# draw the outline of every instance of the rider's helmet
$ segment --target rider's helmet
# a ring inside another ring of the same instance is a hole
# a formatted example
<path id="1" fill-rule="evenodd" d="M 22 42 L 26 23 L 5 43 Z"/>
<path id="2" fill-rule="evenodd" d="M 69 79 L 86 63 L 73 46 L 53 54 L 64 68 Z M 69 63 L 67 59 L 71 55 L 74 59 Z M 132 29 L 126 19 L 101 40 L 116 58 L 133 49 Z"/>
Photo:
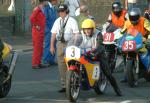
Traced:
<path id="1" fill-rule="evenodd" d="M 141 12 L 139 8 L 132 8 L 130 12 L 129 13 L 129 18 L 130 22 L 134 25 L 137 25 L 140 17 L 141 16 Z"/>
<path id="2" fill-rule="evenodd" d="M 91 28 L 95 29 L 96 27 L 95 22 L 91 19 L 86 19 L 82 22 L 81 27 L 82 29 Z"/>
<path id="3" fill-rule="evenodd" d="M 91 37 L 94 32 L 96 27 L 95 22 L 91 19 L 86 19 L 82 22 L 81 27 L 83 30 L 84 33 L 85 31 L 85 29 L 91 29 L 91 33 L 89 35 L 89 33 L 85 35 L 87 35 Z"/>
<path id="4" fill-rule="evenodd" d="M 144 17 L 150 21 L 150 10 L 146 10 L 144 13 Z"/>
<path id="5" fill-rule="evenodd" d="M 116 16 L 120 16 L 122 9 L 122 4 L 119 2 L 113 2 L 112 5 L 112 11 Z"/>

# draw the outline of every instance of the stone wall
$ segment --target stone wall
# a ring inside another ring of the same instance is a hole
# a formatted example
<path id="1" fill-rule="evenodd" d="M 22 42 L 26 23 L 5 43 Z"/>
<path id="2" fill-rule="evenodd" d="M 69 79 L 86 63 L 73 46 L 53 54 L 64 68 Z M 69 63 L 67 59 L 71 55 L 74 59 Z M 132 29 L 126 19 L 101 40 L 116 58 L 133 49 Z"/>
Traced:
<path id="1" fill-rule="evenodd" d="M 0 2 L 0 36 L 3 36 L 14 35 L 15 27 L 15 14 L 11 13 L 10 13 L 7 11 L 9 4 L 9 1 L 8 0 L 5 1 L 5 2 L 3 1 L 2 3 L 2 0 Z M 6 1 L 7 1 L 8 1 L 7 3 Z"/>
<path id="2" fill-rule="evenodd" d="M 11 0 L 0 0 L 0 6 L 1 4 L 6 5 L 10 4 Z"/>
<path id="3" fill-rule="evenodd" d="M 0 16 L 0 36 L 5 36 L 14 35 L 15 21 L 15 16 L 11 15 L 13 16 Z"/>

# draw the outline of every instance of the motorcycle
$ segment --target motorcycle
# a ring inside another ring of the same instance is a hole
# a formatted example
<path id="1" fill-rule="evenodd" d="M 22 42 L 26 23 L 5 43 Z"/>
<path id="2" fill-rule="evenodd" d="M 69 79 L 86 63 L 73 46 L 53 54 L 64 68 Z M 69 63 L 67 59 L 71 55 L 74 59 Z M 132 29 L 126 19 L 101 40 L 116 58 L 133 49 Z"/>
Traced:
<path id="1" fill-rule="evenodd" d="M 102 31 L 103 39 L 103 43 L 105 48 L 105 52 L 108 59 L 110 66 L 112 74 L 115 68 L 117 57 L 117 45 L 116 41 L 123 35 L 120 35 L 120 33 L 121 29 L 118 28 L 113 25 L 110 25 L 107 29 Z"/>
<path id="2" fill-rule="evenodd" d="M 82 54 L 81 52 L 82 50 L 76 46 L 72 45 L 73 46 L 68 46 L 66 49 L 65 62 L 67 66 L 67 70 L 66 85 L 66 95 L 70 102 L 76 102 L 76 101 L 78 98 L 80 91 L 81 90 L 86 90 L 95 89 L 93 90 L 97 93 L 95 94 L 102 94 L 104 93 L 107 86 L 107 80 L 103 73 L 102 72 L 99 66 L 99 63 L 90 59 L 88 59 L 85 53 Z"/>
<path id="3" fill-rule="evenodd" d="M 15 68 L 15 65 L 16 65 L 17 59 L 18 58 L 18 53 L 12 49 L 12 47 L 9 45 L 5 43 L 3 43 L 4 44 L 4 48 L 2 52 L 2 55 L 0 59 L 0 98 L 6 97 L 8 95 L 9 92 L 11 87 L 11 82 L 12 82 L 12 74 L 13 74 Z M 11 59 L 10 62 L 7 62 L 7 59 L 10 59 L 10 58 L 7 58 L 9 55 L 11 56 Z M 12 55 L 11 55 L 12 54 Z"/>
<path id="4" fill-rule="evenodd" d="M 147 81 L 150 81 L 150 73 L 148 73 L 148 71 L 146 67 L 149 66 L 150 62 L 150 60 L 146 59 L 144 59 L 145 57 L 150 58 L 149 52 L 148 54 L 146 51 L 146 55 L 140 51 L 146 50 L 146 49 L 142 41 L 142 34 L 136 30 L 135 29 L 131 29 L 125 34 L 124 35 L 120 40 L 119 43 L 119 48 L 124 55 L 125 53 L 126 60 L 125 67 L 127 78 L 128 83 L 130 87 L 134 87 L 138 85 L 138 81 L 139 79 L 144 77 Z M 149 63 L 147 63 L 145 62 L 149 62 Z"/>

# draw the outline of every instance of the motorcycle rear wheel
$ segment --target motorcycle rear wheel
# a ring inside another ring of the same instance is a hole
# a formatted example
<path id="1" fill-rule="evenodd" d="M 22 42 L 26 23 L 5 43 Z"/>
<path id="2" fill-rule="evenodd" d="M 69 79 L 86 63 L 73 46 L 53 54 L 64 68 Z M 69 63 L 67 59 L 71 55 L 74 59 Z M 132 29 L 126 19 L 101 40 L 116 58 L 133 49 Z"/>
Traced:
<path id="1" fill-rule="evenodd" d="M 70 70 L 68 71 L 67 71 L 66 86 L 66 95 L 69 101 L 72 102 L 76 102 L 76 101 L 78 98 L 80 91 L 80 78 L 79 73 L 75 72 L 77 71 Z"/>
<path id="2" fill-rule="evenodd" d="M 1 80 L 0 85 L 0 98 L 3 98 L 7 96 L 10 90 L 11 86 L 11 79 L 12 81 L 11 76 L 5 83 L 1 83 L 7 78 L 8 74 L 8 67 L 4 65 L 5 66 L 2 66 L 0 74 L 0 80 L 1 78 L 0 82 Z"/>

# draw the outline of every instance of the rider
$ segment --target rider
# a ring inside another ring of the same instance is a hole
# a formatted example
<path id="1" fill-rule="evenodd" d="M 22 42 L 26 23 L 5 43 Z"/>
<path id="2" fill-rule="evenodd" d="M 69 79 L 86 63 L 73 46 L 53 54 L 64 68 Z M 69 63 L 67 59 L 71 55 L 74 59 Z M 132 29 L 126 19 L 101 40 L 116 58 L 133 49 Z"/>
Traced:
<path id="1" fill-rule="evenodd" d="M 103 31 L 106 32 L 114 32 L 116 29 L 121 28 L 122 28 L 125 22 L 128 18 L 128 14 L 126 10 L 122 8 L 122 6 L 121 2 L 116 1 L 112 3 L 112 10 L 111 15 L 110 13 L 107 21 L 103 26 Z M 105 49 L 107 53 L 108 51 L 107 55 L 108 53 L 107 57 L 110 63 L 110 67 L 112 74 L 115 69 L 116 59 L 116 46 L 114 45 L 108 45 L 110 46 L 105 46 Z"/>
<path id="2" fill-rule="evenodd" d="M 134 29 L 138 30 L 142 35 L 143 37 L 143 42 L 144 42 L 148 39 L 150 39 L 150 35 L 149 37 L 148 33 L 150 30 L 150 22 L 145 18 L 141 16 L 141 12 L 139 8 L 132 8 L 130 12 L 129 13 L 129 20 L 126 21 L 124 26 L 121 32 L 121 34 L 123 34 L 128 30 L 131 28 Z M 127 78 L 123 78 L 125 79 L 120 82 L 126 82 L 127 80 Z M 143 48 L 141 52 L 144 52 L 145 51 Z"/>
<path id="3" fill-rule="evenodd" d="M 89 50 L 90 47 L 91 49 L 91 53 L 88 55 L 94 56 L 92 55 L 96 54 L 97 59 L 100 63 L 100 66 L 104 74 L 114 89 L 114 90 L 118 96 L 121 96 L 122 94 L 119 88 L 115 79 L 112 75 L 108 65 L 108 61 L 107 61 L 105 56 L 104 49 L 102 42 L 103 40 L 102 35 L 100 31 L 96 29 L 95 22 L 91 19 L 85 19 L 82 23 L 81 27 L 82 29 L 81 33 L 80 37 L 81 36 L 80 40 L 81 40 L 79 45 L 81 48 L 85 48 Z M 78 41 L 77 41 L 78 43 L 80 42 Z M 85 52 L 85 49 L 84 50 Z"/>
<path id="4" fill-rule="evenodd" d="M 110 14 L 109 15 L 107 22 L 103 25 L 103 29 L 107 29 L 110 25 L 112 25 L 116 27 L 120 27 L 119 28 L 123 27 L 124 23 L 128 18 L 128 14 L 126 10 L 122 8 L 122 6 L 121 2 L 116 2 L 116 1 L 112 3 L 112 13 Z"/>
<path id="5" fill-rule="evenodd" d="M 150 22 L 145 18 L 141 16 L 141 12 L 139 8 L 132 8 L 132 9 L 129 13 L 129 20 L 126 21 L 124 26 L 121 32 L 122 34 L 126 32 L 128 29 L 133 28 L 139 31 L 143 36 L 143 38 L 144 36 L 147 40 L 148 36 L 147 32 L 150 31 Z"/>

